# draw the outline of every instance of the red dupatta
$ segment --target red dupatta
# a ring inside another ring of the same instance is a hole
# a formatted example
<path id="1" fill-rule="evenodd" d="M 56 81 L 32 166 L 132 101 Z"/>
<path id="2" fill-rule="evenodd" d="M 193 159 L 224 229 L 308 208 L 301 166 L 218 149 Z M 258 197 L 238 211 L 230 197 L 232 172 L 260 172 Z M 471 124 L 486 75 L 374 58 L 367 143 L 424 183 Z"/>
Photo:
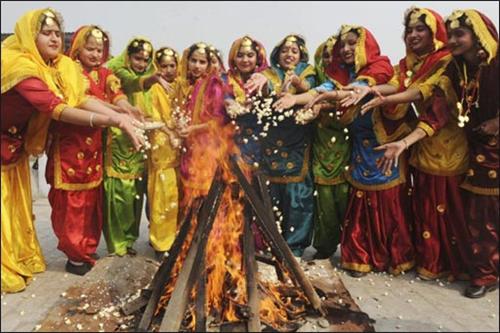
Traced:
<path id="1" fill-rule="evenodd" d="M 366 79 L 371 86 L 388 82 L 392 77 L 394 72 L 388 57 L 380 55 L 380 48 L 374 36 L 366 28 L 359 26 L 349 26 L 343 25 L 333 48 L 332 57 L 332 61 L 326 69 L 326 73 L 331 80 L 336 84 L 338 88 L 348 85 L 350 83 L 349 76 L 349 71 L 343 63 L 340 56 L 341 40 L 341 35 L 350 31 L 355 30 L 359 36 L 355 52 L 355 67 L 356 79 Z"/>

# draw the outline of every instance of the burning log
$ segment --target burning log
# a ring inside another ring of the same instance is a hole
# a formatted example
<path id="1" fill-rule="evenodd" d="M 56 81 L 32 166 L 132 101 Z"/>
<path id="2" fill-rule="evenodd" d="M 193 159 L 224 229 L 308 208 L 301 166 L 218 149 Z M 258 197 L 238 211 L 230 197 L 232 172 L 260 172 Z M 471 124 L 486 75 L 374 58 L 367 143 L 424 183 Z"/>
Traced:
<path id="1" fill-rule="evenodd" d="M 188 212 L 186 217 L 183 222 L 169 252 L 169 256 L 163 259 L 163 262 L 155 275 L 150 285 L 151 287 L 151 294 L 145 310 L 138 326 L 137 331 L 144 332 L 148 330 L 152 320 L 154 313 L 163 290 L 164 286 L 170 278 L 170 274 L 184 242 L 188 234 L 191 224 L 191 219 L 193 215 L 197 215 L 201 206 L 201 202 L 199 200 Z"/>
<path id="2" fill-rule="evenodd" d="M 322 307 L 322 303 L 319 297 L 310 282 L 305 275 L 282 236 L 279 233 L 275 225 L 274 219 L 270 219 L 269 215 L 266 211 L 264 204 L 260 201 L 255 191 L 250 185 L 243 174 L 237 163 L 235 154 L 230 157 L 230 163 L 232 171 L 236 176 L 240 185 L 244 191 L 247 199 L 257 217 L 257 222 L 269 240 L 274 246 L 280 256 L 284 258 L 285 263 L 296 280 L 296 281 L 303 289 L 307 298 L 310 302 L 313 308 L 323 315 L 327 314 Z"/>
<path id="3" fill-rule="evenodd" d="M 178 331 L 185 313 L 190 293 L 200 272 L 201 267 L 200 263 L 204 260 L 205 248 L 224 190 L 226 186 L 220 179 L 221 172 L 219 167 L 216 173 L 214 180 L 198 217 L 198 223 L 191 246 L 186 257 L 180 273 L 174 290 L 165 311 L 160 327 L 160 331 L 167 332 Z"/>
<path id="4" fill-rule="evenodd" d="M 259 295 L 256 282 L 256 277 L 257 265 L 255 258 L 254 238 L 250 228 L 250 222 L 246 220 L 243 237 L 243 251 L 246 276 L 248 300 L 248 304 L 251 310 L 250 318 L 248 319 L 247 330 L 250 332 L 260 332 L 261 323 L 260 320 L 260 310 Z"/>
<path id="5" fill-rule="evenodd" d="M 199 276 L 197 283 L 197 288 L 195 304 L 195 332 L 202 332 L 206 331 L 206 316 L 205 312 L 206 292 L 206 279 L 205 260 L 203 260 L 199 263 L 201 267 L 200 266 L 201 273 Z M 206 256 L 204 252 L 202 257 Z M 206 252 L 202 248 L 201 251 Z"/>

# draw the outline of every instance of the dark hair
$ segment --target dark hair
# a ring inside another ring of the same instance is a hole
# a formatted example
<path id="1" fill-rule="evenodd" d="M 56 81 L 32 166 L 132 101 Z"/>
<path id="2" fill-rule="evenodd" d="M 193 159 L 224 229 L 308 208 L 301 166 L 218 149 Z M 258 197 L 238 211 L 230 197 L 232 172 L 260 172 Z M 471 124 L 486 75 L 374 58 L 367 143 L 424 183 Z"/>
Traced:
<path id="1" fill-rule="evenodd" d="M 199 42 L 201 43 L 195 43 L 190 46 L 188 50 L 187 60 L 188 59 L 189 60 L 194 52 L 199 49 L 204 48 L 207 60 L 207 61 L 210 65 L 212 53 L 208 44 Z"/>
<path id="2" fill-rule="evenodd" d="M 134 39 L 129 45 L 127 49 L 127 53 L 130 57 L 131 54 L 138 53 L 142 51 L 148 51 L 149 54 L 150 52 L 150 58 L 152 58 L 152 53 L 151 55 L 152 49 L 152 45 L 148 41 L 140 39 Z M 147 46 L 144 45 L 149 45 L 149 51 L 147 50 Z"/>
<path id="3" fill-rule="evenodd" d="M 406 16 L 404 24 L 405 31 L 404 29 L 404 37 L 406 37 L 409 23 L 410 23 L 411 17 L 411 13 L 413 12 L 411 12 Z M 424 24 L 426 28 L 432 32 L 430 27 L 429 27 L 425 21 L 426 14 L 424 13 L 422 13 L 418 18 L 418 20 Z"/>

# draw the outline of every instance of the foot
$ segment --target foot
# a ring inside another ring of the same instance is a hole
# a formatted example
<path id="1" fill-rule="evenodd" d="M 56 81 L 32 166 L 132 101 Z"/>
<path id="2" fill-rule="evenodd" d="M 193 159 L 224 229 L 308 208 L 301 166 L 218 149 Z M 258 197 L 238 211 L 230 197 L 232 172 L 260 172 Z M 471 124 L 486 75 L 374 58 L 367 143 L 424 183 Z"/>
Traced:
<path id="1" fill-rule="evenodd" d="M 349 274 L 351 277 L 358 278 L 366 276 L 368 274 L 365 272 L 355 271 L 351 270 L 350 272 L 349 270 Z"/>
<path id="2" fill-rule="evenodd" d="M 161 262 L 163 260 L 165 253 L 165 251 L 156 251 L 155 249 L 155 257 L 157 261 Z"/>
<path id="3" fill-rule="evenodd" d="M 101 259 L 100 258 L 100 257 L 97 253 L 93 253 L 89 255 L 92 259 L 97 260 Z"/>
<path id="4" fill-rule="evenodd" d="M 133 248 L 131 247 L 127 247 L 127 254 L 131 255 L 132 256 L 133 256 L 137 255 L 137 251 Z"/>
<path id="5" fill-rule="evenodd" d="M 331 257 L 331 254 L 327 254 L 320 252 L 316 252 L 313 257 L 314 260 L 320 260 L 327 259 Z"/>
<path id="6" fill-rule="evenodd" d="M 498 288 L 498 284 L 496 284 L 488 286 L 479 286 L 471 284 L 472 285 L 469 285 L 465 291 L 465 296 L 469 298 L 480 298 L 485 296 L 487 292 L 493 291 L 497 289 Z"/>
<path id="7" fill-rule="evenodd" d="M 428 281 L 433 281 L 437 279 L 432 277 L 431 277 L 418 273 L 417 275 L 421 280 Z"/>
<path id="8" fill-rule="evenodd" d="M 65 267 L 66 271 L 70 273 L 82 276 L 84 275 L 91 270 L 92 266 L 88 263 L 83 263 L 75 264 L 71 262 L 68 260 Z"/>

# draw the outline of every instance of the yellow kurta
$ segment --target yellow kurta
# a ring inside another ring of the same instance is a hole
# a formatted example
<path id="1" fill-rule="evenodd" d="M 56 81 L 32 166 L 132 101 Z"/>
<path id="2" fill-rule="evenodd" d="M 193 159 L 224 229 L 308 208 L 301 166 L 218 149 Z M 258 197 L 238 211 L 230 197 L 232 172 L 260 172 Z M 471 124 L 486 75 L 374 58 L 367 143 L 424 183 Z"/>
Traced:
<path id="1" fill-rule="evenodd" d="M 153 247 L 157 251 L 165 251 L 169 250 L 174 240 L 177 226 L 178 204 L 178 195 L 177 168 L 179 164 L 179 151 L 171 146 L 168 134 L 158 129 L 151 132 L 149 136 L 152 148 L 148 165 L 148 193 L 150 213 L 150 241 Z M 161 85 L 156 84 L 151 87 L 152 107 L 150 116 L 156 121 L 162 121 L 170 127 L 172 122 L 171 116 L 172 112 L 170 98 Z"/>

